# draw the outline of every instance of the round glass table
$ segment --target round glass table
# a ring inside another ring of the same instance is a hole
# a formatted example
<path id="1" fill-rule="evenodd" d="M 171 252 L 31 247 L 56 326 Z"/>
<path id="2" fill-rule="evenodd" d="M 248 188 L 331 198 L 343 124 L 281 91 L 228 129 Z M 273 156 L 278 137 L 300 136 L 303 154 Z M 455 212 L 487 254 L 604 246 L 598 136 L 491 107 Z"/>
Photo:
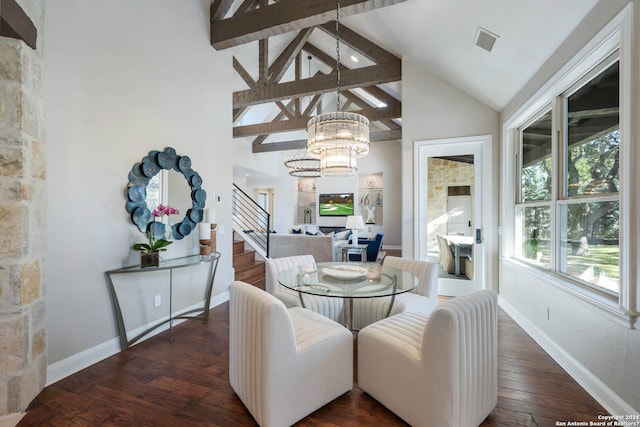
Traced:
<path id="1" fill-rule="evenodd" d="M 301 294 L 305 294 L 335 298 L 343 298 L 345 302 L 345 326 L 352 330 L 353 308 L 353 298 L 368 298 L 391 297 L 392 299 L 386 314 L 387 317 L 392 309 L 395 296 L 412 290 L 418 285 L 418 278 L 407 271 L 374 263 L 348 263 L 328 262 L 297 266 L 279 273 L 278 278 L 279 283 L 286 288 L 298 292 L 302 306 L 305 307 L 304 300 Z"/>

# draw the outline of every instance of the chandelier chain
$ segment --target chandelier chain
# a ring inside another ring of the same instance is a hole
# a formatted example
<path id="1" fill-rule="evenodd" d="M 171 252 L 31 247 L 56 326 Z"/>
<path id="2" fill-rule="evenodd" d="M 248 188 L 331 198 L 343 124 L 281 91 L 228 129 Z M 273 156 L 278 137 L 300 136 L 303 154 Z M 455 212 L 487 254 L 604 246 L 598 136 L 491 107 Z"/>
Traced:
<path id="1" fill-rule="evenodd" d="M 340 84 L 341 80 L 340 59 L 340 0 L 337 0 L 336 25 L 336 67 L 337 89 L 337 111 L 339 112 L 341 111 L 340 100 Z"/>

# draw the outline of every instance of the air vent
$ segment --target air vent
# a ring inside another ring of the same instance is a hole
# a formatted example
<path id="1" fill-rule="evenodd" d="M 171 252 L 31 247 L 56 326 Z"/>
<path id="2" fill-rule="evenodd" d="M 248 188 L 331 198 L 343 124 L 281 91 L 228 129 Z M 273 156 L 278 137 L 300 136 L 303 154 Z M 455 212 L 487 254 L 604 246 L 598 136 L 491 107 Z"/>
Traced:
<path id="1" fill-rule="evenodd" d="M 499 36 L 479 26 L 477 31 L 475 41 L 475 45 L 484 49 L 490 53 L 493 48 L 495 42 Z"/>

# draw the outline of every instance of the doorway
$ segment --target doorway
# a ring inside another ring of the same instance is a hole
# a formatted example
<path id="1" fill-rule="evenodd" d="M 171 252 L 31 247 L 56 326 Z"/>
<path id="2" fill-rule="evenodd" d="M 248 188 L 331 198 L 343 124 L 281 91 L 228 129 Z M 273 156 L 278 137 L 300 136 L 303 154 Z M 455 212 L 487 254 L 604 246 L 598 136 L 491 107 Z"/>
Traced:
<path id="1" fill-rule="evenodd" d="M 446 189 L 447 194 L 446 203 L 447 226 L 446 229 L 448 235 L 459 235 L 472 236 L 473 202 L 471 194 L 472 185 L 466 185 L 462 186 L 456 185 L 448 185 Z M 472 164 L 467 166 L 471 168 Z"/>
<path id="2" fill-rule="evenodd" d="M 415 233 L 415 252 L 420 259 L 439 263 L 439 295 L 457 296 L 489 287 L 486 282 L 486 246 L 483 234 L 484 227 L 483 220 L 488 218 L 491 197 L 490 178 L 490 167 L 485 163 L 490 162 L 491 136 L 443 139 L 427 141 L 417 141 L 414 148 L 416 175 L 416 211 L 414 227 Z"/>
<path id="3" fill-rule="evenodd" d="M 267 228 L 272 229 L 273 227 L 273 218 L 267 214 L 272 212 L 273 198 L 273 189 L 261 189 L 257 191 L 257 199 L 258 204 L 263 210 L 258 213 L 259 218 L 258 219 L 260 228 L 262 232 L 266 232 Z M 267 220 L 269 217 L 269 221 Z"/>

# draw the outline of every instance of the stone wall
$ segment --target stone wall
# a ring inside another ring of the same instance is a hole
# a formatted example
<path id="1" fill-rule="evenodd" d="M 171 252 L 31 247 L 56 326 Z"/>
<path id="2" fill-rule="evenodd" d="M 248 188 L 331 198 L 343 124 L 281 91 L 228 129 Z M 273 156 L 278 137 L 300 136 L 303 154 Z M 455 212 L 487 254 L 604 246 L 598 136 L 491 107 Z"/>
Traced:
<path id="1" fill-rule="evenodd" d="M 429 232 L 429 244 L 428 248 L 429 252 L 438 252 L 438 246 L 435 236 L 438 234 L 447 234 L 447 190 L 448 186 L 471 186 L 471 194 L 473 195 L 474 189 L 473 185 L 474 179 L 474 166 L 470 164 L 442 159 L 436 158 L 428 158 L 428 210 Z"/>
<path id="2" fill-rule="evenodd" d="M 46 381 L 46 332 L 44 275 L 46 264 L 46 183 L 43 106 L 41 91 L 42 72 L 41 59 L 38 53 L 19 40 L 0 37 L 0 133 L 0 244 L 0 416 L 22 413 L 44 386 Z M 24 5 L 26 12 L 42 17 L 43 3 L 33 0 Z"/>

